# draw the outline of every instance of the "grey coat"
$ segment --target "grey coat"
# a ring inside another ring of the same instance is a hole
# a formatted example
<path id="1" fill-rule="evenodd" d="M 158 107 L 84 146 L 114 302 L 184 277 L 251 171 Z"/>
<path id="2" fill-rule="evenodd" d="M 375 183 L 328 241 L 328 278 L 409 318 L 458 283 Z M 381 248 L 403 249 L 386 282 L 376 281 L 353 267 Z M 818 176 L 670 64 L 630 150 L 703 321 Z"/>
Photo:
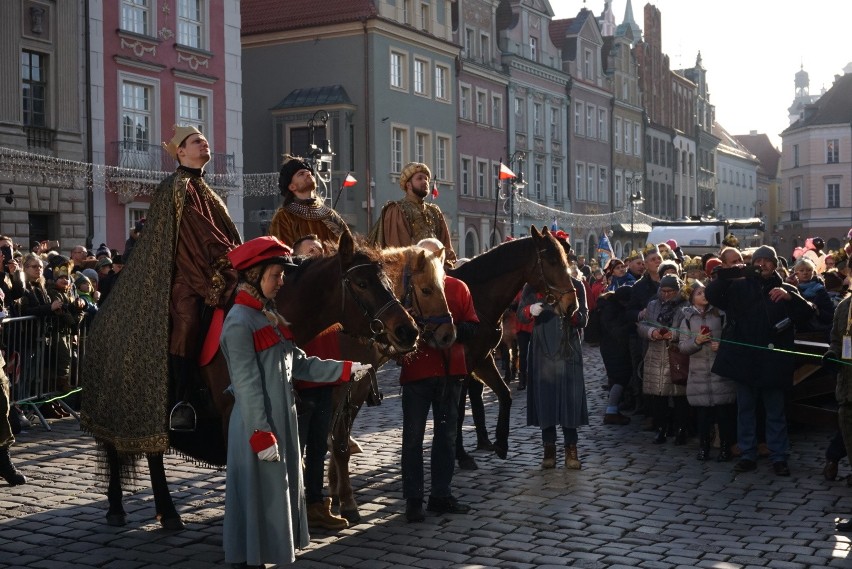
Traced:
<path id="1" fill-rule="evenodd" d="M 654 325 L 658 320 L 662 304 L 658 298 L 653 298 L 646 308 L 645 317 L 638 323 L 637 328 L 639 336 L 648 340 L 648 348 L 645 355 L 643 367 L 643 393 L 647 395 L 662 396 L 683 396 L 687 393 L 685 386 L 672 384 L 668 354 L 668 347 L 670 343 L 677 343 L 678 339 L 677 330 L 683 313 L 679 308 L 675 310 L 675 315 L 671 326 L 673 337 L 671 341 L 650 339 L 650 332 L 659 326 Z M 680 302 L 686 303 L 681 297 Z"/>
<path id="2" fill-rule="evenodd" d="M 295 550 L 309 544 L 300 448 L 292 383 L 292 376 L 308 377 L 317 382 L 331 382 L 349 374 L 350 364 L 310 357 L 289 341 L 280 338 L 263 313 L 244 304 L 235 304 L 225 319 L 220 344 L 227 362 L 236 401 L 229 425 L 225 513 L 223 536 L 226 563 L 246 563 L 257 566 L 264 563 L 287 564 L 295 561 Z M 277 437 L 281 462 L 261 461 L 248 443 L 255 430 L 272 432 Z"/>
<path id="3" fill-rule="evenodd" d="M 715 308 L 702 313 L 694 306 L 687 306 L 682 310 L 683 316 L 679 329 L 679 346 L 681 353 L 690 354 L 689 375 L 686 391 L 689 404 L 695 406 L 708 407 L 736 402 L 736 385 L 732 380 L 724 378 L 710 371 L 717 355 L 711 348 L 710 342 L 700 345 L 694 342 L 702 326 L 707 326 L 710 330 L 710 337 L 718 341 L 721 337 L 723 325 L 723 315 Z"/>

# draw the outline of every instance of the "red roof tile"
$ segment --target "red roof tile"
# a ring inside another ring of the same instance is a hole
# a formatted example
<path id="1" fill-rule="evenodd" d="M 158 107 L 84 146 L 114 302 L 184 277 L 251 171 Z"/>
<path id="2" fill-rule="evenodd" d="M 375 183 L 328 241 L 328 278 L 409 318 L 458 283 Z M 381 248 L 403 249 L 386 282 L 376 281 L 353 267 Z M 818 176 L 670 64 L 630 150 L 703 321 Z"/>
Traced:
<path id="1" fill-rule="evenodd" d="M 241 0 L 241 35 L 249 35 L 356 21 L 377 16 L 378 11 L 373 0 Z"/>

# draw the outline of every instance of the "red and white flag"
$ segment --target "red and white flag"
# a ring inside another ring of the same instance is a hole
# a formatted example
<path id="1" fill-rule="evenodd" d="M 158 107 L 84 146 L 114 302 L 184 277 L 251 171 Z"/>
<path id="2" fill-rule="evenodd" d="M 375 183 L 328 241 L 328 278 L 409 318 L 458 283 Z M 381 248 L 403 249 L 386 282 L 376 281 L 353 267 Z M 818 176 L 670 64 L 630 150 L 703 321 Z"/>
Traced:
<path id="1" fill-rule="evenodd" d="M 431 192 L 431 196 L 433 200 L 437 198 L 439 195 L 438 186 L 437 181 L 435 181 Z"/>
<path id="2" fill-rule="evenodd" d="M 351 187 L 357 184 L 357 181 L 351 173 L 347 173 L 347 174 L 343 182 L 343 187 Z"/>
<path id="3" fill-rule="evenodd" d="M 499 172 L 499 180 L 512 179 L 517 177 L 514 172 L 501 162 Z"/>

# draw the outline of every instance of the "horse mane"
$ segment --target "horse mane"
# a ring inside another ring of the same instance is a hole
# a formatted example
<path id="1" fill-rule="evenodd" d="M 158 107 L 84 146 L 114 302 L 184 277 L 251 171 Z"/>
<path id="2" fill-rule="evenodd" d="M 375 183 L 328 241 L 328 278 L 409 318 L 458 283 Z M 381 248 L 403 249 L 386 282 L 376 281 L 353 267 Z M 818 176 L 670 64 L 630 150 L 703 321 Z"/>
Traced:
<path id="1" fill-rule="evenodd" d="M 380 250 L 384 271 L 393 284 L 402 283 L 403 279 L 402 274 L 405 268 L 411 260 L 422 252 L 427 254 L 427 262 L 423 270 L 428 271 L 428 279 L 440 286 L 443 286 L 443 278 L 438 278 L 439 272 L 443 272 L 443 267 L 438 257 L 432 256 L 429 251 L 415 245 L 404 247 L 391 247 Z"/>
<path id="2" fill-rule="evenodd" d="M 527 236 L 499 244 L 494 248 L 473 257 L 461 266 L 450 271 L 450 275 L 465 281 L 468 285 L 485 283 L 505 274 L 528 262 L 528 257 L 521 252 L 532 244 L 532 236 Z M 484 253 L 488 253 L 487 258 Z"/>

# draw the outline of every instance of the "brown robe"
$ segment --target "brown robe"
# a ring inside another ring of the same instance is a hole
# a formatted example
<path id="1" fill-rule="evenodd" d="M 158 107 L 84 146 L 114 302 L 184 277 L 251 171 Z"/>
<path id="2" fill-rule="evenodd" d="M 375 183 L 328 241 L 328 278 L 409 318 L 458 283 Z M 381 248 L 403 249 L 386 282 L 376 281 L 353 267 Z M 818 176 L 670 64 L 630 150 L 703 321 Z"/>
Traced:
<path id="1" fill-rule="evenodd" d="M 324 204 L 318 196 L 307 200 L 295 200 L 279 207 L 271 222 L 269 229 L 269 235 L 276 237 L 291 247 L 300 238 L 310 234 L 316 234 L 321 242 L 329 242 L 336 243 L 339 237 L 347 228 L 345 221 L 332 209 Z"/>
<path id="2" fill-rule="evenodd" d="M 446 249 L 446 260 L 451 263 L 455 262 L 456 258 L 446 221 L 439 207 L 425 202 L 416 202 L 406 197 L 399 201 L 387 203 L 383 208 L 378 222 L 377 229 L 372 236 L 377 244 L 382 247 L 406 247 L 415 244 L 425 238 L 436 238 L 442 242 Z"/>

